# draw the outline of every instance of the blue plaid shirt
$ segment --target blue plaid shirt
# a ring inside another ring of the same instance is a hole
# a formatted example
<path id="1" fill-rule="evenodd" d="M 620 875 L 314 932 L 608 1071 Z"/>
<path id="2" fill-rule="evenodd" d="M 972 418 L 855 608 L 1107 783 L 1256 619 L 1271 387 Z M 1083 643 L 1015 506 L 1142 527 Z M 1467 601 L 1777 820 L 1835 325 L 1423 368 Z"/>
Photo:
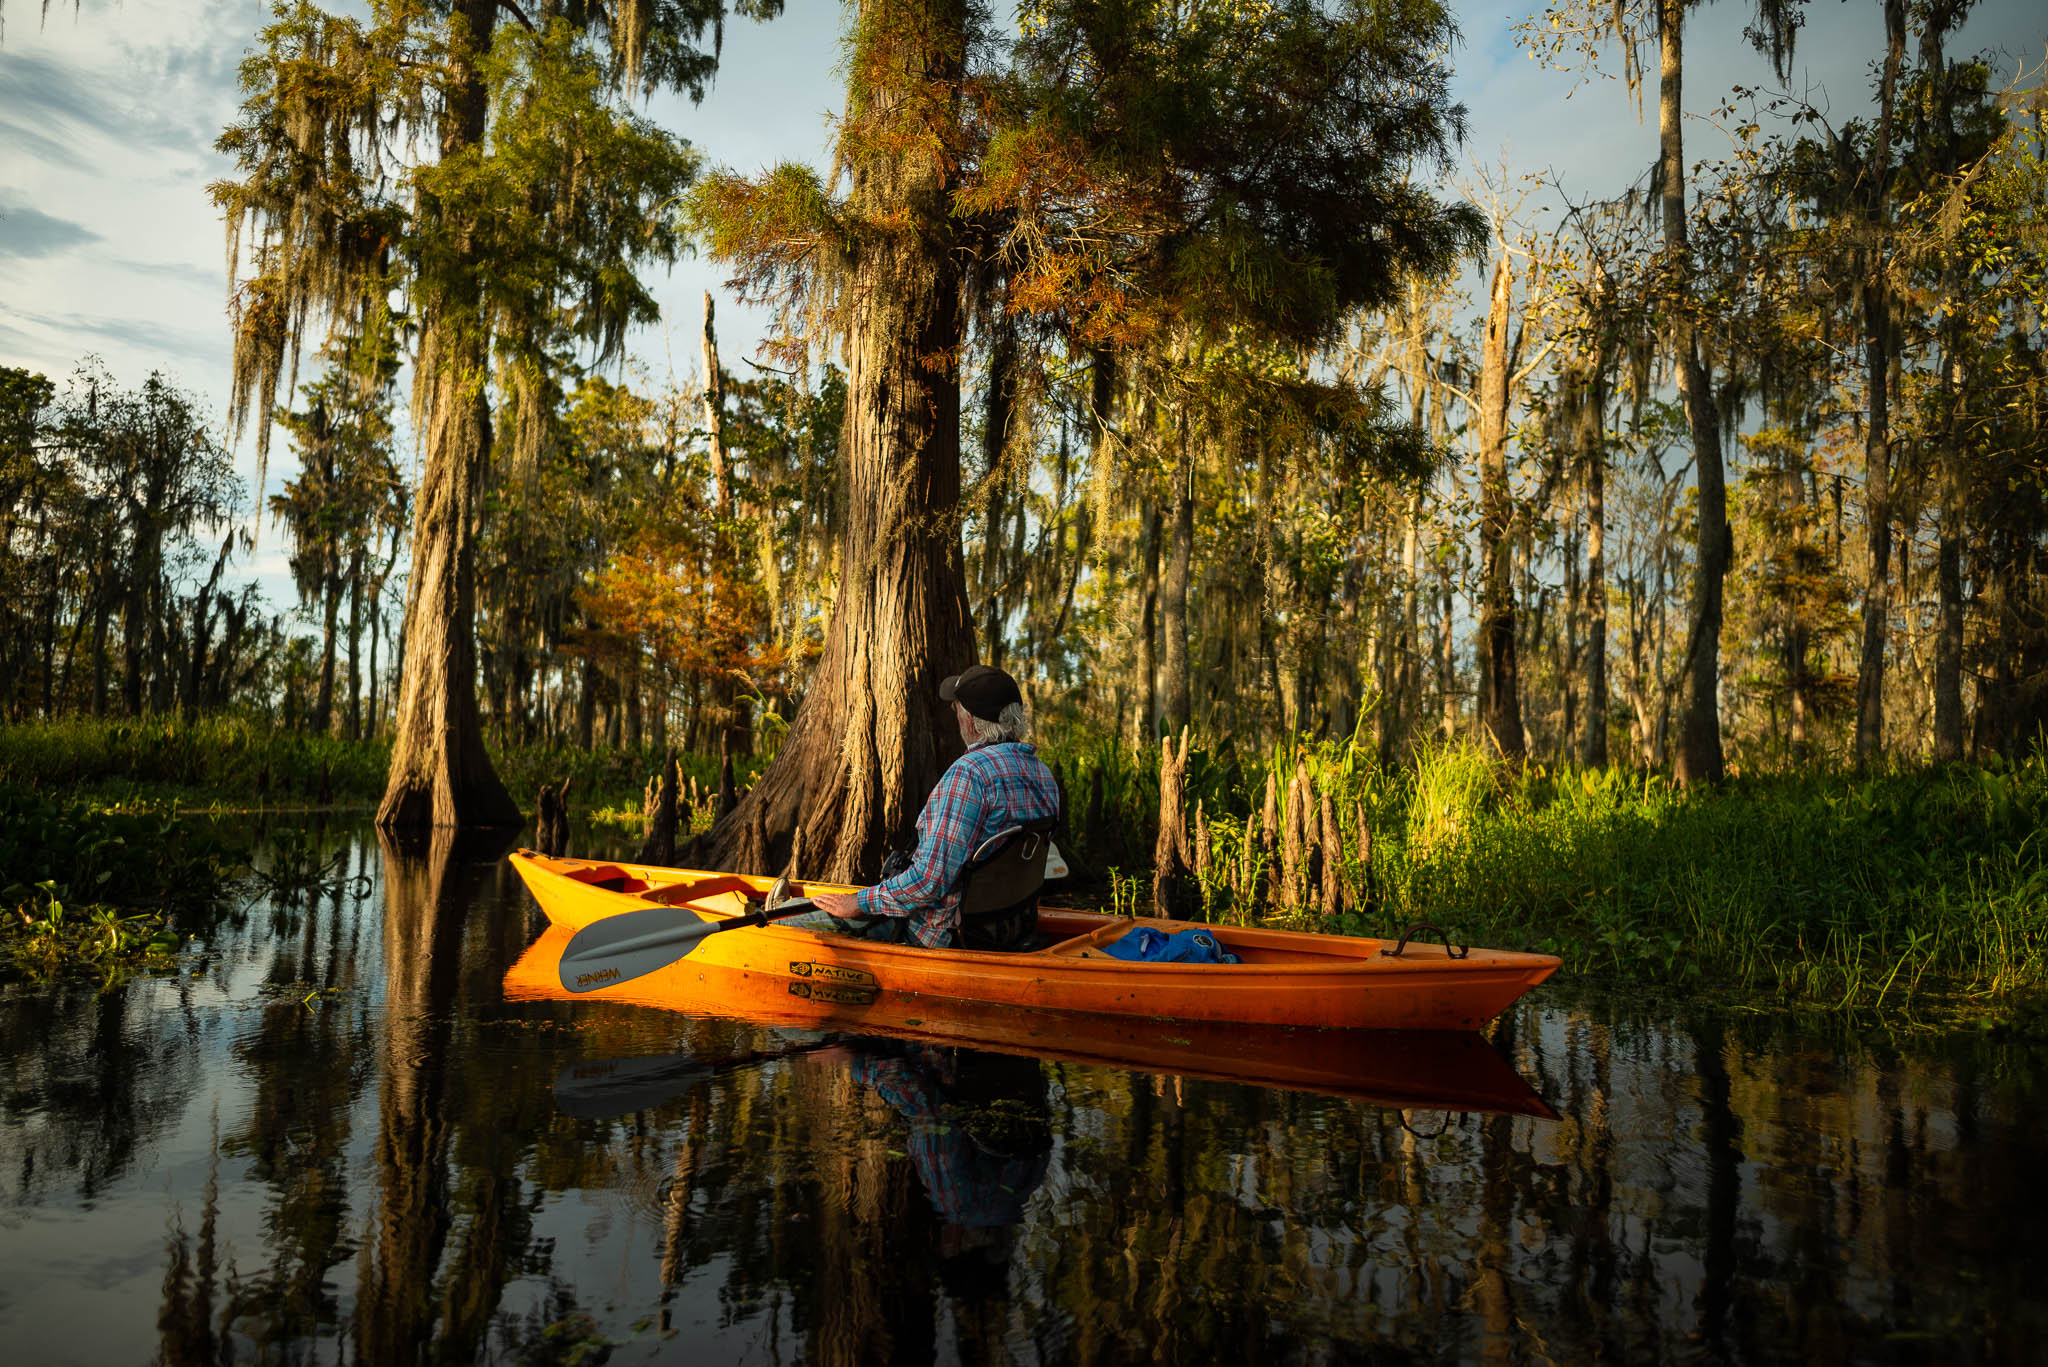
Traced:
<path id="1" fill-rule="evenodd" d="M 908 917 L 910 934 L 924 947 L 951 947 L 959 921 L 960 875 L 970 855 L 985 839 L 1007 828 L 1058 815 L 1059 793 L 1055 777 L 1028 743 L 997 742 L 975 746 L 949 767 L 927 800 L 918 820 L 919 840 L 911 868 L 857 894 L 859 914 Z"/>

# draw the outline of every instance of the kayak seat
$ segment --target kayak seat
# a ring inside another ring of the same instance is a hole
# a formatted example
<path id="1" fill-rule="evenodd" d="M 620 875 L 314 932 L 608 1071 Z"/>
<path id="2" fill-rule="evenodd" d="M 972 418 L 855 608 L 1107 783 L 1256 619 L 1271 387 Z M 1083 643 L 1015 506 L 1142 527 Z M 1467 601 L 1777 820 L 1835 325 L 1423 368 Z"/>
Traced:
<path id="1" fill-rule="evenodd" d="M 722 876 L 712 878 L 678 882 L 651 889 L 646 895 L 649 900 L 668 905 L 686 905 L 700 903 L 716 897 L 737 893 L 748 902 L 758 902 L 762 899 L 749 880 L 738 876 Z"/>
<path id="2" fill-rule="evenodd" d="M 576 870 L 567 875 L 570 879 L 587 884 L 600 890 L 623 893 L 636 893 L 646 891 L 650 886 L 647 882 L 614 865 L 600 865 Z"/>
<path id="3" fill-rule="evenodd" d="M 1044 885 L 1055 817 L 1010 827 L 987 838 L 969 858 L 961 880 L 961 941 L 965 948 L 1026 952 L 1038 947 L 1037 920 L 1038 901 Z"/>

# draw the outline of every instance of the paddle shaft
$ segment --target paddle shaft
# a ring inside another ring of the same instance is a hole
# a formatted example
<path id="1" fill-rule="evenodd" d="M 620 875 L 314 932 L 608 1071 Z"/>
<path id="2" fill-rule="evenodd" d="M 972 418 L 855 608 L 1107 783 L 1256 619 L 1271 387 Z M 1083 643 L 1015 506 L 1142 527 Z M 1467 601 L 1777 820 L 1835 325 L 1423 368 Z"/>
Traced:
<path id="1" fill-rule="evenodd" d="M 778 920 L 802 914 L 817 909 L 808 898 L 786 902 L 772 909 L 754 910 L 732 918 L 718 921 L 706 921 L 679 929 L 657 930 L 606 946 L 610 953 L 628 953 L 661 945 L 677 946 L 694 944 L 713 934 L 733 929 L 757 927 Z"/>

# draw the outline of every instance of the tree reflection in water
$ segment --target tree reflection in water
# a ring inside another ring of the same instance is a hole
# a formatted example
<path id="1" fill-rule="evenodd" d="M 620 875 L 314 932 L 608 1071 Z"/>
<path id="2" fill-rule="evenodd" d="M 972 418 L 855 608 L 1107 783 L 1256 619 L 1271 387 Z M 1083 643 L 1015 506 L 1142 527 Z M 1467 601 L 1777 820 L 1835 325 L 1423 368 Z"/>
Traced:
<path id="1" fill-rule="evenodd" d="M 222 921 L 202 961 L 174 979 L 0 995 L 0 1336 L 15 1361 L 562 1362 L 611 1344 L 614 1363 L 671 1354 L 705 1362 L 1680 1361 L 2034 1361 L 2048 1332 L 2034 1233 L 2043 1225 L 2040 1051 L 1978 1038 L 1820 1039 L 1803 1023 L 1713 1014 L 1648 1019 L 1546 989 L 1497 1040 L 1565 1118 L 1402 1114 L 1332 1097 L 587 1003 L 504 1002 L 496 986 L 530 935 L 527 906 L 491 851 L 438 842 L 408 851 L 336 832 L 377 890 Z M 661 1059 L 620 1073 L 614 1112 L 559 1083 L 598 1062 Z"/>

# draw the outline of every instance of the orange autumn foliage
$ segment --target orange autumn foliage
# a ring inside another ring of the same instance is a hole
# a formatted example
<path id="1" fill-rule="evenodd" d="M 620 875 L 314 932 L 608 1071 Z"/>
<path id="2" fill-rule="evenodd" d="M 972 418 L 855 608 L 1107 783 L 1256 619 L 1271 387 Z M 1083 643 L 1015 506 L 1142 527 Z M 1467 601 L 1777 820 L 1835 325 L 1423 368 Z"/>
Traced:
<path id="1" fill-rule="evenodd" d="M 720 554 L 710 527 L 693 522 L 653 522 L 630 535 L 600 572 L 583 599 L 594 626 L 629 650 L 637 646 L 670 685 L 734 676 L 755 693 L 776 693 L 785 690 L 790 652 L 772 641 L 771 621 L 765 594 L 736 570 L 728 556 Z"/>

